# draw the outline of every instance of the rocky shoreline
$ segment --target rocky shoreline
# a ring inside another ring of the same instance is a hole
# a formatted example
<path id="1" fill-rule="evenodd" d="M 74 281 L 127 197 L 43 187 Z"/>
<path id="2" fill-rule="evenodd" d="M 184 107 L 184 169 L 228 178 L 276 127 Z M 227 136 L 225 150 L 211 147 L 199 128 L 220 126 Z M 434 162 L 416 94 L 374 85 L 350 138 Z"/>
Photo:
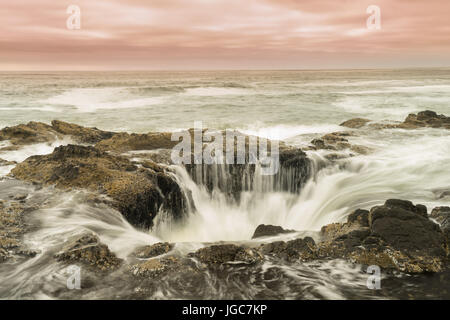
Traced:
<path id="1" fill-rule="evenodd" d="M 409 274 L 438 273 L 448 270 L 450 246 L 450 207 L 436 207 L 428 214 L 426 206 L 405 200 L 391 199 L 368 210 L 359 209 L 348 214 L 346 222 L 329 224 L 323 227 L 317 238 L 306 237 L 285 241 L 270 241 L 270 236 L 295 233 L 295 230 L 285 230 L 279 226 L 261 225 L 256 230 L 251 243 L 219 243 L 208 245 L 183 256 L 178 253 L 176 243 L 156 243 L 139 248 L 125 259 L 118 258 L 100 239 L 98 234 L 86 233 L 67 240 L 53 259 L 64 264 L 79 263 L 87 267 L 90 273 L 104 275 L 119 272 L 134 278 L 155 278 L 173 274 L 188 273 L 195 274 L 226 265 L 235 265 L 250 268 L 272 259 L 281 259 L 293 263 L 339 259 L 365 266 L 377 265 L 386 271 L 396 271 Z M 171 133 L 130 134 L 109 132 L 54 120 L 50 125 L 34 122 L 0 129 L 0 140 L 9 142 L 0 151 L 17 150 L 26 145 L 38 143 L 51 143 L 68 136 L 74 143 L 57 147 L 50 154 L 32 156 L 20 163 L 0 161 L 0 165 L 15 165 L 7 179 L 17 179 L 30 184 L 35 188 L 55 187 L 63 192 L 80 189 L 90 191 L 91 201 L 103 203 L 116 209 L 136 228 L 147 229 L 153 226 L 155 217 L 162 211 L 169 212 L 173 219 L 181 220 L 192 205 L 189 194 L 179 185 L 171 167 L 170 150 L 176 143 L 171 140 Z M 33 257 L 40 253 L 21 243 L 22 236 L 29 228 L 26 217 L 37 208 L 28 202 L 27 195 L 18 195 L 0 201 L 0 264 L 16 256 Z M 185 167 L 195 182 L 204 184 L 211 192 L 215 187 L 237 198 L 243 190 L 251 190 L 256 168 L 249 165 L 228 165 L 224 167 L 201 165 Z M 268 190 L 298 193 L 311 174 L 311 164 L 307 154 L 302 149 L 280 144 L 281 172 L 267 180 Z M 426 127 L 450 129 L 450 118 L 428 110 L 408 117 L 402 124 L 373 124 L 367 119 L 357 118 L 345 122 L 340 125 L 355 130 L 368 126 L 384 129 L 412 129 Z M 354 131 L 343 131 L 328 134 L 311 142 L 310 150 L 349 151 L 362 155 L 372 152 L 368 147 L 351 144 L 348 139 Z M 219 184 L 213 179 L 220 171 L 229 179 Z"/>

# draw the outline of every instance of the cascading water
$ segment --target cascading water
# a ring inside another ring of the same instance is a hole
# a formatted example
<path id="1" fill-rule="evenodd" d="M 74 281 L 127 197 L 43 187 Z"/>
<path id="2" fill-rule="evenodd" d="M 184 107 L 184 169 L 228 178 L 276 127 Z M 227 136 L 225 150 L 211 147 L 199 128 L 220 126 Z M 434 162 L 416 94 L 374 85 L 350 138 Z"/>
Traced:
<path id="1" fill-rule="evenodd" d="M 227 241 L 249 240 L 258 224 L 272 224 L 299 231 L 317 231 L 326 224 L 343 221 L 347 215 L 357 208 L 368 208 L 382 203 L 388 198 L 402 198 L 427 205 L 429 209 L 446 203 L 446 199 L 439 199 L 438 189 L 449 184 L 447 176 L 441 172 L 450 172 L 450 139 L 445 138 L 440 130 L 426 129 L 416 132 L 400 131 L 394 136 L 388 131 L 384 133 L 369 131 L 365 137 L 374 149 L 372 154 L 364 156 L 356 156 L 333 162 L 326 160 L 321 152 L 310 152 L 310 176 L 300 191 L 278 188 L 269 177 L 259 178 L 257 174 L 246 170 L 242 176 L 241 192 L 237 198 L 229 195 L 229 187 L 233 177 L 223 166 L 212 166 L 207 176 L 202 179 L 180 167 L 173 168 L 180 184 L 192 198 L 193 208 L 186 218 L 179 223 L 161 218 L 156 222 L 155 232 L 164 239 L 172 241 Z M 282 180 L 292 180 L 291 171 L 284 171 Z M 255 177 L 249 186 L 249 177 L 252 173 Z M 384 140 L 378 140 L 382 134 Z"/>

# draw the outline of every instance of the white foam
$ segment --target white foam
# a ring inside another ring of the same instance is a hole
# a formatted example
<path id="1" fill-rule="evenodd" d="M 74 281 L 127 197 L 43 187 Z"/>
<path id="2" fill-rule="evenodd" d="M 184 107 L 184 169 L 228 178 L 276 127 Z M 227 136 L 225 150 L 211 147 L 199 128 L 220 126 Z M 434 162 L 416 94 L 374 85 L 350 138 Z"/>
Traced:
<path id="1" fill-rule="evenodd" d="M 287 125 L 265 126 L 257 124 L 256 125 L 250 126 L 244 129 L 236 129 L 239 131 L 249 135 L 253 135 L 269 139 L 276 140 L 283 140 L 291 138 L 299 135 L 312 134 L 326 133 L 343 130 L 340 126 L 336 125 L 319 124 L 315 125 L 299 125 L 293 126 Z"/>
<path id="2" fill-rule="evenodd" d="M 36 155 L 43 155 L 52 153 L 55 148 L 62 145 L 66 145 L 74 142 L 69 138 L 64 138 L 64 139 L 56 141 L 52 143 L 42 143 L 27 145 L 17 150 L 0 152 L 0 158 L 8 161 L 12 161 L 21 162 L 31 156 Z"/>
<path id="3" fill-rule="evenodd" d="M 114 109 L 135 108 L 139 108 L 162 103 L 166 97 L 145 97 L 136 99 L 127 92 L 126 88 L 118 87 L 113 88 L 89 88 L 71 89 L 41 102 L 44 103 L 54 105 L 60 105 L 71 106 L 77 108 L 79 112 L 94 112 L 100 109 Z"/>

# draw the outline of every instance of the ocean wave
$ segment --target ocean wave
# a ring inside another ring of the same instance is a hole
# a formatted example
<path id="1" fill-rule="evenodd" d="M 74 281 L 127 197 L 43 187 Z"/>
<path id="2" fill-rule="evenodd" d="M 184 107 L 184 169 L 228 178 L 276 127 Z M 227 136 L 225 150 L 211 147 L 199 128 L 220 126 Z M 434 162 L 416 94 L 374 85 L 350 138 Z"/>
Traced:
<path id="1" fill-rule="evenodd" d="M 100 109 L 113 109 L 136 108 L 145 107 L 151 105 L 159 104 L 164 101 L 165 97 L 139 97 L 130 95 L 126 88 L 118 87 L 112 88 L 91 88 L 71 89 L 41 102 L 53 105 L 59 105 L 72 106 L 78 109 L 79 112 L 94 112 Z"/>
<path id="2" fill-rule="evenodd" d="M 249 135 L 254 135 L 274 140 L 284 140 L 300 135 L 311 134 L 326 133 L 343 130 L 340 126 L 336 125 L 321 124 L 313 125 L 285 125 L 265 126 L 260 124 L 256 124 L 242 129 L 236 129 L 242 132 Z"/>

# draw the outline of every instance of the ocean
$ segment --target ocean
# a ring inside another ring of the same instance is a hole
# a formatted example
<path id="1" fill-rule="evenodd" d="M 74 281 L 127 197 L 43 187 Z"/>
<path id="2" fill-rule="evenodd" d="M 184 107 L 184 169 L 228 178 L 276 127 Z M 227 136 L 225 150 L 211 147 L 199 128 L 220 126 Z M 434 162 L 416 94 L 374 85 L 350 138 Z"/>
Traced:
<path id="1" fill-rule="evenodd" d="M 430 109 L 440 114 L 450 115 L 450 69 L 400 69 L 393 70 L 251 71 L 115 72 L 30 72 L 0 73 L 0 128 L 34 121 L 49 122 L 56 119 L 105 130 L 133 132 L 172 131 L 191 128 L 200 120 L 206 129 L 235 129 L 245 133 L 282 141 L 293 146 L 307 148 L 311 140 L 331 132 L 349 130 L 338 125 L 346 120 L 360 116 L 382 124 L 404 120 L 408 114 Z M 406 199 L 426 205 L 429 211 L 436 206 L 448 205 L 448 197 L 441 197 L 442 192 L 450 189 L 450 136 L 448 130 L 431 128 L 382 130 L 368 126 L 360 129 L 350 140 L 371 150 L 368 155 L 355 155 L 317 172 L 305 185 L 299 194 L 280 192 L 246 192 L 237 203 L 228 201 L 220 192 L 211 194 L 193 182 L 183 169 L 177 168 L 178 179 L 192 194 L 196 209 L 180 226 L 161 219 L 152 230 L 136 230 L 113 209 L 99 210 L 79 201 L 78 193 L 54 194 L 54 206 L 42 210 L 37 219 L 42 228 L 25 236 L 26 242 L 36 244 L 43 253 L 48 252 L 68 234 L 84 229 L 95 230 L 106 245 L 120 257 L 126 257 L 136 246 L 163 241 L 176 242 L 178 251 L 189 252 L 212 242 L 248 242 L 256 226 L 263 223 L 277 225 L 313 236 L 326 224 L 345 221 L 347 215 L 357 208 L 368 209 L 391 198 Z M 236 275 L 230 275 L 234 282 L 228 286 L 209 283 L 202 292 L 190 293 L 164 284 L 146 298 L 330 298 L 380 298 L 367 292 L 365 285 L 366 277 L 357 266 L 338 260 L 320 264 L 280 265 L 265 265 L 261 273 L 277 268 L 276 286 L 262 289 L 264 282 L 259 274 L 244 275 L 255 281 L 243 289 Z M 0 278 L 5 285 L 0 291 L 0 298 L 57 298 L 55 280 L 48 275 L 56 272 L 61 277 L 61 269 L 49 263 L 49 257 L 38 257 L 26 262 L 16 262 L 15 266 L 0 265 Z M 12 151 L 0 151 L 0 159 L 21 162 L 31 155 L 51 153 L 56 146 L 71 142 L 62 140 L 52 144 L 39 144 Z M 407 297 L 411 289 L 397 290 L 399 278 L 393 277 L 387 283 L 390 290 L 384 292 L 384 298 Z M 5 196 L 25 186 L 11 186 L 11 181 L 0 179 L 0 195 Z M 313 161 L 321 161 L 327 152 L 310 150 L 306 152 Z M 90 291 L 93 298 L 110 298 L 103 285 L 97 290 Z M 0 166 L 0 176 L 6 176 L 15 165 Z M 123 298 L 134 290 L 124 284 Z M 414 293 L 421 297 L 427 295 L 418 288 Z M 409 282 L 413 287 L 424 279 Z M 36 192 L 36 197 L 43 197 L 41 190 Z M 1 148 L 8 142 L 0 142 Z M 279 236 L 284 240 L 291 236 Z"/>

